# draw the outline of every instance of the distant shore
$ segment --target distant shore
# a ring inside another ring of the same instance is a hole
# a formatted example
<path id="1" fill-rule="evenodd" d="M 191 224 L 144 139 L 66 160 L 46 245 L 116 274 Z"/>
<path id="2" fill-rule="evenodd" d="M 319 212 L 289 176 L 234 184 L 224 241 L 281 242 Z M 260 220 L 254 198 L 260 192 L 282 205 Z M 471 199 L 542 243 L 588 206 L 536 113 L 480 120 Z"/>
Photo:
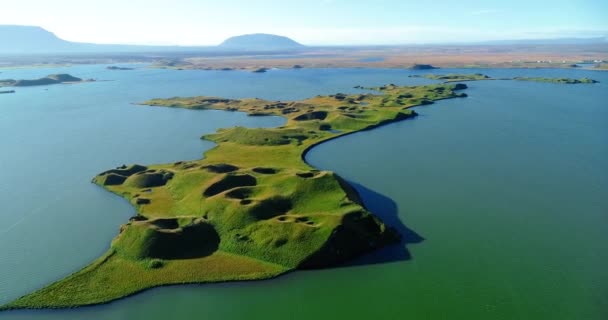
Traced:
<path id="1" fill-rule="evenodd" d="M 103 53 L 40 55 L 0 55 L 0 71 L 4 69 L 28 67 L 48 67 L 95 64 L 120 65 L 138 63 L 144 63 L 154 67 L 174 69 L 215 70 L 239 70 L 252 71 L 269 69 L 334 68 L 392 68 L 405 69 L 417 64 L 426 64 L 441 68 L 576 68 L 592 70 L 608 70 L 608 44 L 590 44 L 585 45 L 447 45 L 352 47 L 309 47 L 297 50 L 267 51 L 221 51 L 137 53 Z"/>

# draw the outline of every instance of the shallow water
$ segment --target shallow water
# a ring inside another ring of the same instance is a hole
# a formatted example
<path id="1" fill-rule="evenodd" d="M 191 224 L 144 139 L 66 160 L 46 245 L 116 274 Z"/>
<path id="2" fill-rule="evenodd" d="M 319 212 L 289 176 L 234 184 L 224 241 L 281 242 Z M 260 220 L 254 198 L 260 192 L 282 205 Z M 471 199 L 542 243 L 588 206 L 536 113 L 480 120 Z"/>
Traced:
<path id="1" fill-rule="evenodd" d="M 577 70 L 480 70 L 492 76 L 590 77 L 603 82 L 592 85 L 567 85 L 506 81 L 469 82 L 468 97 L 416 108 L 421 117 L 334 140 L 314 148 L 306 158 L 315 167 L 335 171 L 357 185 L 370 209 L 408 234 L 406 250 L 394 247 L 344 268 L 293 273 L 271 281 L 157 288 L 108 305 L 73 310 L 0 312 L 0 318 L 31 319 L 149 319 L 205 317 L 212 319 L 352 318 L 479 319 L 547 318 L 558 319 L 604 319 L 608 314 L 608 275 L 603 271 L 608 264 L 608 198 L 608 173 L 604 164 L 608 154 L 608 111 L 603 104 L 608 100 L 608 73 Z M 126 202 L 89 183 L 94 174 L 120 164 L 136 162 L 146 164 L 198 158 L 213 144 L 198 139 L 202 134 L 233 125 L 274 127 L 283 124 L 284 119 L 248 117 L 241 113 L 177 110 L 130 105 L 154 97 L 201 95 L 295 99 L 338 92 L 354 92 L 353 85 L 420 84 L 432 81 L 406 77 L 415 71 L 350 69 L 334 70 L 273 70 L 263 74 L 235 71 L 171 71 L 139 68 L 133 71 L 107 71 L 104 66 L 82 66 L 69 68 L 1 70 L 0 78 L 35 78 L 51 73 L 66 72 L 79 77 L 114 81 L 17 89 L 15 94 L 0 95 L 0 179 L 1 223 L 0 232 L 0 303 L 7 302 L 79 269 L 105 251 L 114 235 L 134 211 Z M 391 262 L 369 264 L 390 256 Z M 435 73 L 456 72 L 460 70 L 431 70 Z"/>

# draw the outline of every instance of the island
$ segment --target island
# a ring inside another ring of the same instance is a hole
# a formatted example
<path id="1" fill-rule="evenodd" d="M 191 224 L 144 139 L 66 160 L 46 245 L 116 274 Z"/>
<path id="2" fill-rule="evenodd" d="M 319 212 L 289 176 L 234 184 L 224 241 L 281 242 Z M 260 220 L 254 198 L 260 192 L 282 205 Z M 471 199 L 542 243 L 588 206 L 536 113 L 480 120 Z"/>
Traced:
<path id="1" fill-rule="evenodd" d="M 495 78 L 479 73 L 472 74 L 450 74 L 444 75 L 438 74 L 416 75 L 411 75 L 408 77 L 419 78 L 425 78 L 435 80 L 442 80 L 446 83 L 453 82 L 476 81 L 487 80 L 509 80 L 526 81 L 541 82 L 561 84 L 589 84 L 598 83 L 598 81 L 593 79 L 587 78 L 574 79 L 572 78 L 556 78 L 534 77 L 525 77 L 503 78 Z"/>
<path id="2" fill-rule="evenodd" d="M 414 70 L 425 70 L 438 69 L 438 68 L 432 65 L 428 64 L 415 64 L 410 67 L 409 68 L 409 69 Z"/>
<path id="3" fill-rule="evenodd" d="M 263 67 L 261 68 L 259 68 L 252 71 L 254 73 L 264 73 L 268 71 L 270 69 Z"/>
<path id="4" fill-rule="evenodd" d="M 93 79 L 85 80 L 73 76 L 68 74 L 52 74 L 42 78 L 31 80 L 20 80 L 8 79 L 0 80 L 0 87 L 17 87 L 36 86 L 58 84 L 70 83 L 74 83 L 89 82 L 94 81 Z"/>
<path id="5" fill-rule="evenodd" d="M 109 66 L 105 69 L 116 71 L 123 71 L 134 70 L 134 68 L 124 67 L 113 66 Z"/>
<path id="6" fill-rule="evenodd" d="M 416 75 L 411 75 L 408 77 L 417 78 L 425 78 L 435 80 L 442 80 L 445 82 L 457 82 L 470 81 L 487 80 L 491 80 L 495 79 L 486 75 L 478 73 L 472 74 L 450 74 L 444 75 L 438 74 Z"/>
<path id="7" fill-rule="evenodd" d="M 3 91 L 0 91 L 0 94 L 6 94 L 15 93 L 15 90 L 7 90 Z"/>
<path id="8" fill-rule="evenodd" d="M 555 78 L 535 77 L 516 77 L 512 80 L 525 81 L 546 82 L 550 83 L 569 84 L 586 84 L 599 83 L 597 82 L 599 81 L 588 78 L 573 79 L 571 78 Z"/>
<path id="9" fill-rule="evenodd" d="M 93 178 L 94 183 L 128 200 L 137 210 L 137 215 L 124 224 L 104 255 L 81 270 L 40 290 L 13 301 L 0 309 L 43 308 L 64 308 L 106 303 L 154 287 L 179 284 L 268 279 L 299 269 L 322 268 L 339 265 L 363 254 L 401 241 L 401 237 L 395 229 L 384 224 L 380 218 L 367 210 L 355 189 L 335 173 L 315 169 L 305 162 L 305 154 L 315 145 L 335 138 L 417 116 L 411 107 L 430 104 L 434 101 L 467 96 L 457 90 L 466 88 L 465 84 L 435 84 L 422 86 L 406 86 L 388 85 L 372 88 L 376 93 L 363 92 L 352 94 L 340 93 L 297 101 L 271 101 L 260 99 L 231 99 L 205 96 L 184 98 L 155 99 L 143 102 L 141 106 L 239 111 L 254 115 L 277 115 L 287 118 L 286 125 L 275 128 L 254 128 L 236 127 L 224 129 L 202 137 L 217 143 L 215 147 L 205 153 L 204 159 L 155 165 L 124 165 L 101 173 Z"/>

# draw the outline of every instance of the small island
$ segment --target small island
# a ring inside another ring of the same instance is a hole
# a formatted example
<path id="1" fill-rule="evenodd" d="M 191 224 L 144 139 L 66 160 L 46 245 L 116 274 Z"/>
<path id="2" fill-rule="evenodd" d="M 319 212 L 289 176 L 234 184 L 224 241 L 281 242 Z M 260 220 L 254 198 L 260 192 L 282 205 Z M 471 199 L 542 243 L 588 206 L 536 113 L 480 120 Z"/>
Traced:
<path id="1" fill-rule="evenodd" d="M 572 79 L 574 78 L 555 78 L 533 77 L 496 78 L 495 78 L 479 73 L 475 73 L 473 74 L 450 74 L 444 75 L 438 74 L 416 75 L 411 75 L 408 77 L 417 78 L 425 78 L 435 80 L 442 80 L 446 83 L 455 82 L 473 81 L 490 80 L 509 80 L 526 81 L 541 82 L 561 84 L 590 84 L 597 83 L 599 81 L 588 78 Z"/>
<path id="2" fill-rule="evenodd" d="M 416 75 L 411 75 L 408 77 L 417 78 L 425 78 L 435 80 L 442 80 L 445 82 L 460 82 L 467 81 L 490 80 L 494 79 L 484 74 L 476 73 L 473 74 L 450 74 L 444 75 L 438 74 Z"/>
<path id="3" fill-rule="evenodd" d="M 202 138 L 216 142 L 216 147 L 206 152 L 204 159 L 156 165 L 125 165 L 101 173 L 92 179 L 94 183 L 128 200 L 137 210 L 137 215 L 124 225 L 106 253 L 88 266 L 64 279 L 1 307 L 0 309 L 45 308 L 64 308 L 106 303 L 153 287 L 176 284 L 268 279 L 298 269 L 323 268 L 341 264 L 360 255 L 401 241 L 398 232 L 366 209 L 355 189 L 333 172 L 316 170 L 304 161 L 305 154 L 315 145 L 345 135 L 417 116 L 411 107 L 430 104 L 434 101 L 467 96 L 456 91 L 467 87 L 463 84 L 435 84 L 422 86 L 403 86 L 389 85 L 371 88 L 379 93 L 336 94 L 297 101 L 271 101 L 260 99 L 232 99 L 204 96 L 187 98 L 153 99 L 141 104 L 149 106 L 194 109 L 211 109 L 246 112 L 251 115 L 276 115 L 286 117 L 288 122 L 283 126 L 269 129 L 236 127 L 223 129 Z"/>
<path id="4" fill-rule="evenodd" d="M 428 64 L 415 64 L 410 67 L 409 68 L 409 69 L 414 70 L 425 70 L 438 69 L 438 68 L 432 65 Z"/>
<path id="5" fill-rule="evenodd" d="M 18 87 L 37 86 L 57 84 L 76 83 L 86 82 L 90 82 L 95 81 L 91 79 L 87 80 L 81 79 L 68 74 L 53 74 L 42 78 L 31 80 L 20 80 L 8 79 L 0 80 L 0 87 Z"/>
<path id="6" fill-rule="evenodd" d="M 524 81 L 547 82 L 547 83 L 570 84 L 586 84 L 599 83 L 597 82 L 599 81 L 588 78 L 573 79 L 571 78 L 554 78 L 534 77 L 516 77 L 512 80 Z"/>
<path id="7" fill-rule="evenodd" d="M 0 91 L 0 94 L 6 94 L 15 93 L 15 90 L 7 90 L 3 91 Z"/>
<path id="8" fill-rule="evenodd" d="M 124 67 L 113 66 L 109 66 L 105 69 L 116 71 L 123 71 L 134 70 L 134 68 Z"/>

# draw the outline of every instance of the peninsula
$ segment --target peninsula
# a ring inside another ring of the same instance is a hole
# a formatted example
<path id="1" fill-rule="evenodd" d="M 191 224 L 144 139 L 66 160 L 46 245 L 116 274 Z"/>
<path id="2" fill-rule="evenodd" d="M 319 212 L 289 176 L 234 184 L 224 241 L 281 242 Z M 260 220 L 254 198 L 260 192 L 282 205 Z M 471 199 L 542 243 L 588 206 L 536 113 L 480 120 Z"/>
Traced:
<path id="1" fill-rule="evenodd" d="M 228 128 L 203 137 L 218 144 L 206 153 L 204 159 L 157 165 L 129 165 L 106 171 L 94 177 L 93 182 L 128 200 L 136 207 L 138 214 L 122 227 L 107 253 L 83 269 L 47 287 L 5 305 L 0 309 L 39 308 L 63 308 L 105 303 L 154 287 L 175 284 L 267 279 L 298 269 L 330 267 L 384 246 L 400 242 L 400 235 L 365 208 L 356 191 L 345 181 L 333 172 L 315 170 L 303 160 L 308 149 L 324 141 L 348 134 L 416 116 L 411 107 L 432 103 L 437 100 L 467 96 L 456 91 L 467 87 L 463 84 L 440 84 L 412 87 L 391 85 L 372 88 L 376 93 L 337 94 L 287 102 L 252 99 L 230 99 L 211 97 L 156 99 L 142 103 L 151 106 L 196 109 L 214 109 L 246 112 L 251 115 L 278 115 L 288 118 L 285 126 L 270 129 Z"/>

